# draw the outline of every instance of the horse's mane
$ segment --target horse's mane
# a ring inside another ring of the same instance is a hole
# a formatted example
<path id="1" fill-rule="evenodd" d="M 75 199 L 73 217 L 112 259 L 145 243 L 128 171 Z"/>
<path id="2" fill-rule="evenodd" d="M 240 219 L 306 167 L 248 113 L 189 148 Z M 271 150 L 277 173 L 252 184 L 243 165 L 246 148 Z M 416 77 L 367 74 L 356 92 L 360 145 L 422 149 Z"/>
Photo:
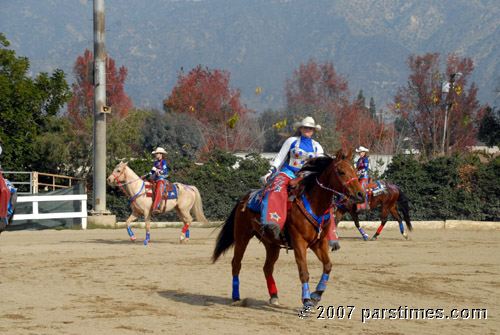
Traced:
<path id="1" fill-rule="evenodd" d="M 322 156 L 309 159 L 299 171 L 299 173 L 306 172 L 305 175 L 299 185 L 304 188 L 306 192 L 316 184 L 316 178 L 318 178 L 329 165 L 333 162 L 334 158 L 327 155 Z"/>

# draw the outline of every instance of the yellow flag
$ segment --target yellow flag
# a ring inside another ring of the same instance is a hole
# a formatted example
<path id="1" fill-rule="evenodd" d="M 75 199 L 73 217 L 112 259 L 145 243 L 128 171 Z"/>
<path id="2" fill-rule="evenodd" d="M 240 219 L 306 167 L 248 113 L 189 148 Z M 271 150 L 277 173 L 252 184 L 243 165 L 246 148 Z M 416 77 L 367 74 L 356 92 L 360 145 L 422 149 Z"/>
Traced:
<path id="1" fill-rule="evenodd" d="M 285 127 L 287 122 L 287 118 L 283 119 L 285 120 L 276 123 L 272 125 L 272 127 L 277 129 L 278 131 Z"/>
<path id="2" fill-rule="evenodd" d="M 229 119 L 226 125 L 228 129 L 234 129 L 235 126 L 238 120 L 238 116 L 239 117 L 237 113 L 235 113 L 233 117 Z"/>

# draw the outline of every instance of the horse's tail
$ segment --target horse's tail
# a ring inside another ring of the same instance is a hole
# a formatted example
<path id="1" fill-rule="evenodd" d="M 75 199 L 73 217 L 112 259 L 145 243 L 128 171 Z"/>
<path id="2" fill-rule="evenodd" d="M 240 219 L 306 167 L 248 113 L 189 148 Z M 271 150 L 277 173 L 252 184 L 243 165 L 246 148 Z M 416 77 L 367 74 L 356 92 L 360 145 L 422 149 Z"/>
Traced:
<path id="1" fill-rule="evenodd" d="M 403 213 L 403 217 L 407 227 L 411 232 L 413 228 L 410 221 L 409 208 L 409 199 L 400 187 L 398 187 L 399 193 L 398 202 L 398 206 L 402 212 Z"/>
<path id="2" fill-rule="evenodd" d="M 239 204 L 238 202 L 222 226 L 222 228 L 218 236 L 212 257 L 212 262 L 215 263 L 219 257 L 229 249 L 235 243 L 234 234 L 235 215 Z"/>
<path id="3" fill-rule="evenodd" d="M 193 210 L 196 220 L 204 225 L 208 225 L 209 223 L 207 219 L 204 214 L 202 203 L 202 199 L 198 189 L 194 186 L 191 185 L 192 188 L 195 194 L 195 202 L 193 208 Z"/>

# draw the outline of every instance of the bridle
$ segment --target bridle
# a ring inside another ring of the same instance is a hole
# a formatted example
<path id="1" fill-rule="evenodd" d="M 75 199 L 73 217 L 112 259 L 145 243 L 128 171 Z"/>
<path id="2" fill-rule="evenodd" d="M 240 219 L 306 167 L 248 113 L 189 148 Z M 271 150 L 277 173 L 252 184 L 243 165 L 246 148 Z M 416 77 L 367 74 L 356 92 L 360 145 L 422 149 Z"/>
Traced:
<path id="1" fill-rule="evenodd" d="M 307 211 L 303 210 L 304 214 L 306 214 L 306 217 L 310 216 L 315 219 L 318 224 L 317 231 L 317 235 L 313 241 L 309 243 L 308 248 L 318 241 L 324 226 L 325 218 L 332 209 L 338 207 L 342 202 L 346 201 L 349 196 L 349 190 L 347 189 L 347 185 L 352 182 L 358 180 L 355 176 L 344 183 L 341 178 L 337 166 L 340 162 L 340 161 L 336 163 L 332 162 L 333 167 L 333 171 L 340 182 L 343 188 L 342 192 L 337 191 L 322 184 L 318 179 L 318 177 L 315 178 L 318 186 L 323 189 L 332 192 L 332 198 L 330 204 L 326 210 L 321 217 L 316 217 L 312 212 L 307 215 Z M 308 200 L 305 197 L 305 201 L 303 198 L 303 203 Z M 332 220 L 333 218 L 329 217 L 326 221 L 328 221 L 328 219 Z M 313 225 L 315 224 L 309 219 Z M 346 194 L 346 189 L 347 191 L 347 197 Z M 299 204 L 299 208 L 301 207 Z M 302 195 L 304 197 L 306 196 Z"/>
<path id="2" fill-rule="evenodd" d="M 125 174 L 126 169 L 126 165 L 125 167 L 121 173 L 117 176 L 116 176 L 114 172 L 111 174 L 115 179 L 116 184 L 120 187 L 129 199 L 128 205 L 133 204 L 133 202 L 137 197 L 141 195 L 141 193 L 145 186 L 145 182 L 143 180 L 142 186 L 138 193 L 137 193 L 133 196 L 132 196 L 127 192 L 123 186 L 130 184 L 136 181 L 142 179 L 140 178 L 125 183 L 121 183 L 119 180 L 121 176 Z M 142 193 L 145 194 L 147 193 Z"/>

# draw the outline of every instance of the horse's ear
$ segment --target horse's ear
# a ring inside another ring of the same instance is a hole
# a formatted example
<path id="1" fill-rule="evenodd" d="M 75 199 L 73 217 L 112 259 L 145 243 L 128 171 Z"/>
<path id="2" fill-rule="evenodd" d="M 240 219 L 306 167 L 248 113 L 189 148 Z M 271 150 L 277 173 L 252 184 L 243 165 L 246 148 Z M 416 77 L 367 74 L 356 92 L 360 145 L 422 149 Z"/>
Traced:
<path id="1" fill-rule="evenodd" d="M 352 149 L 351 147 L 347 155 L 347 159 L 350 160 L 351 160 L 352 154 Z"/>
<path id="2" fill-rule="evenodd" d="M 335 157 L 335 161 L 339 161 L 343 159 L 343 156 L 344 154 L 342 149 L 340 149 L 337 153 Z"/>

